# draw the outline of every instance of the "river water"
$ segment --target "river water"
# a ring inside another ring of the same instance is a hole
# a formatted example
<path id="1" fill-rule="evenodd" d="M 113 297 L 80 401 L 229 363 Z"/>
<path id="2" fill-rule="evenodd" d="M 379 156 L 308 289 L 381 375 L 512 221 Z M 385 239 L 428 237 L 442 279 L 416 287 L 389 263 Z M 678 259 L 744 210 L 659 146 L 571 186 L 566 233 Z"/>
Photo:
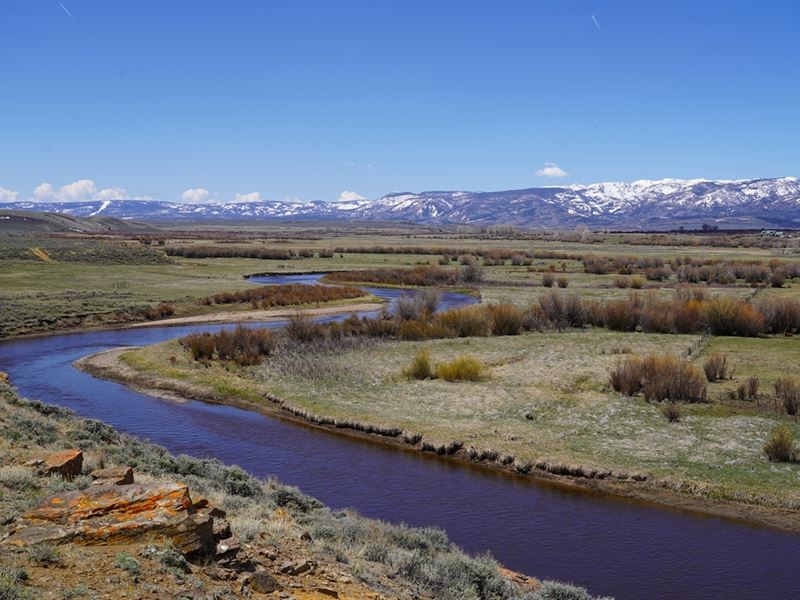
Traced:
<path id="1" fill-rule="evenodd" d="M 152 344 L 197 331 L 216 331 L 222 325 L 195 325 L 176 327 L 153 327 L 64 334 L 0 342 L 0 370 L 7 372 L 23 396 L 74 409 L 80 415 L 103 420 L 118 429 L 156 442 L 174 452 L 213 458 L 242 467 L 257 476 L 273 475 L 336 508 L 353 507 L 365 516 L 414 525 L 443 527 L 454 541 L 470 552 L 489 551 L 504 565 L 537 577 L 570 581 L 587 587 L 592 593 L 612 595 L 619 599 L 783 599 L 800 597 L 800 535 L 662 508 L 563 488 L 450 463 L 420 453 L 399 451 L 233 408 L 196 402 L 176 403 L 139 394 L 113 382 L 96 379 L 72 367 L 73 360 L 114 347 Z M 314 282 L 320 275 L 253 277 L 253 283 Z M 448 307 L 474 302 L 468 295 L 445 294 L 442 304 Z M 402 292 L 398 290 L 366 288 L 375 295 L 395 300 Z"/>

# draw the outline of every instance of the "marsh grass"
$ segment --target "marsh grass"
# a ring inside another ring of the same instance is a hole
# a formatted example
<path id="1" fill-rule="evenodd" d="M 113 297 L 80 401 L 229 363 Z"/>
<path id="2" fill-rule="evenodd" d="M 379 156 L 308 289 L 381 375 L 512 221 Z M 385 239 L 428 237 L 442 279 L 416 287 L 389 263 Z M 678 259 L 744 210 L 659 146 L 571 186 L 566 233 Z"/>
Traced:
<path id="1" fill-rule="evenodd" d="M 420 349 L 416 353 L 412 362 L 408 367 L 403 370 L 404 377 L 421 380 L 434 378 L 436 374 L 430 360 L 430 351 L 426 349 Z"/>
<path id="2" fill-rule="evenodd" d="M 792 432 L 786 425 L 781 425 L 772 430 L 763 450 L 771 462 L 795 462 L 798 457 L 798 452 Z"/>
<path id="3" fill-rule="evenodd" d="M 451 382 L 467 381 L 476 382 L 481 381 L 488 376 L 488 370 L 482 362 L 474 356 L 470 355 L 460 355 L 451 361 L 438 363 L 436 366 L 436 377 Z"/>

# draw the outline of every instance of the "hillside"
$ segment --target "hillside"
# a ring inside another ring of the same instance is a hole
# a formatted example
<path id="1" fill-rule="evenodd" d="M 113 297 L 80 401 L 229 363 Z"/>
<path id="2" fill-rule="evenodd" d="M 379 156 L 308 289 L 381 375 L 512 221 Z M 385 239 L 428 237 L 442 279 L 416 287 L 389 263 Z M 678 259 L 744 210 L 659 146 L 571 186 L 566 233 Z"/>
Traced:
<path id="1" fill-rule="evenodd" d="M 41 212 L 36 210 L 20 209 L 2 209 L 4 205 L 0 205 L 0 234 L 43 233 L 71 233 L 94 234 L 117 233 L 134 234 L 155 232 L 156 228 L 151 225 L 106 215 L 100 216 L 92 216 L 74 215 L 64 211 Z"/>

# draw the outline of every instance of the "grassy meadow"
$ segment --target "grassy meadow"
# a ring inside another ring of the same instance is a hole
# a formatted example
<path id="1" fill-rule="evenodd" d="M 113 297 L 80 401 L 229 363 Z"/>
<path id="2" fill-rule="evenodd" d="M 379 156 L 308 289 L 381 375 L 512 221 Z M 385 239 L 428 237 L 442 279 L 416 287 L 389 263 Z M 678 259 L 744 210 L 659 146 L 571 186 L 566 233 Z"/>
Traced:
<path id="1" fill-rule="evenodd" d="M 577 465 L 584 469 L 643 475 L 655 486 L 717 498 L 778 507 L 797 507 L 798 465 L 768 461 L 762 449 L 775 425 L 784 424 L 797 436 L 800 430 L 775 397 L 773 387 L 780 377 L 800 377 L 796 327 L 756 326 L 752 337 L 704 336 L 701 317 L 689 334 L 657 333 L 641 325 L 614 332 L 587 318 L 576 326 L 535 326 L 523 334 L 498 337 L 400 336 L 427 341 L 367 340 L 346 344 L 300 346 L 262 360 L 255 354 L 238 366 L 219 360 L 197 361 L 176 341 L 122 355 L 125 362 L 137 370 L 204 387 L 218 397 L 260 402 L 271 393 L 299 410 L 336 419 L 358 421 L 420 434 L 433 447 L 449 444 L 512 459 L 511 465 Z M 685 281 L 702 290 L 706 299 L 733 299 L 740 308 L 800 299 L 800 270 L 795 240 L 762 239 L 758 234 L 681 235 L 663 234 L 515 233 L 503 234 L 406 228 L 333 228 L 308 226 L 175 231 L 159 240 L 16 237 L 3 254 L 0 286 L 1 335 L 114 322 L 120 314 L 170 302 L 177 316 L 217 311 L 249 311 L 250 304 L 203 305 L 201 298 L 253 289 L 245 279 L 248 274 L 426 268 L 460 272 L 472 264 L 481 276 L 454 284 L 451 289 L 468 289 L 486 305 L 507 303 L 528 311 L 555 292 L 565 298 L 580 297 L 589 313 L 604 303 L 638 298 L 673 311 Z M 698 373 L 711 354 L 726 355 L 730 368 L 726 379 L 707 383 L 705 402 L 677 402 L 673 422 L 667 420 L 664 403 L 624 396 L 610 388 L 609 373 L 629 355 L 688 355 Z M 469 353 L 482 364 L 484 376 L 469 382 L 408 378 L 403 374 L 421 348 L 429 351 L 433 366 Z M 757 392 L 743 400 L 737 390 L 751 378 L 758 378 Z"/>

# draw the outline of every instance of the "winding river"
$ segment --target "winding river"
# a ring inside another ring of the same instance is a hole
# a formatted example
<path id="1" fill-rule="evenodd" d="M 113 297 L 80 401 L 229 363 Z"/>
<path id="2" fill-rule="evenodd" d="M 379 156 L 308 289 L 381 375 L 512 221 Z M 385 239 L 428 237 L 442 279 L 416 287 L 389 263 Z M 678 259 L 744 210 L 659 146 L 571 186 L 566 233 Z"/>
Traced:
<path id="1" fill-rule="evenodd" d="M 89 354 L 116 347 L 153 344 L 195 331 L 215 331 L 223 325 L 197 325 L 176 327 L 151 327 L 65 334 L 0 342 L 0 370 L 8 372 L 22 395 L 70 408 L 81 415 L 102 420 L 119 429 L 159 443 L 173 452 L 218 459 L 239 465 L 258 476 L 273 475 L 336 508 L 353 507 L 365 516 L 420 526 L 444 527 L 451 539 L 470 552 L 489 551 L 507 567 L 539 577 L 570 581 L 587 587 L 594 594 L 610 594 L 621 600 L 649 598 L 708 599 L 792 598 L 800 595 L 800 535 L 585 493 L 448 463 L 418 453 L 398 451 L 233 408 L 196 402 L 176 403 L 143 395 L 113 382 L 95 379 L 71 366 L 73 361 Z M 313 282 L 319 275 L 253 277 L 253 283 Z M 466 295 L 446 294 L 442 304 L 452 306 L 475 301 Z M 368 288 L 373 294 L 394 300 L 401 291 Z"/>

